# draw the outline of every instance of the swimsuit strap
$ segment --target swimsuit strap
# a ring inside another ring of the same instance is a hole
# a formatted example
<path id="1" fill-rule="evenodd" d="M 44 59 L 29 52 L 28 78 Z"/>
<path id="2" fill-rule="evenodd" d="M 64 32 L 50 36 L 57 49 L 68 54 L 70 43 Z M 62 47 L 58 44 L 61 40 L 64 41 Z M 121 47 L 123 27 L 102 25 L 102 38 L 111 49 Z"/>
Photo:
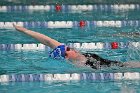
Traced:
<path id="1" fill-rule="evenodd" d="M 51 57 L 55 59 L 60 59 L 65 58 L 65 45 L 59 45 L 61 46 L 57 46 L 53 51 L 49 53 L 49 57 Z"/>

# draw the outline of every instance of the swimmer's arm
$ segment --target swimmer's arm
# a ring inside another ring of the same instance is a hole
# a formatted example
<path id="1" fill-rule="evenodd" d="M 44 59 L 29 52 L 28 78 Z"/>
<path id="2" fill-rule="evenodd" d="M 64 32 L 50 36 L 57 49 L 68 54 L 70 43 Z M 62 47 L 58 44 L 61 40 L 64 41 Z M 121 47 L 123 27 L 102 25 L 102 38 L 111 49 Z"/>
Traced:
<path id="1" fill-rule="evenodd" d="M 19 26 L 13 25 L 17 31 L 18 30 L 20 32 L 22 32 L 36 39 L 42 43 L 54 49 L 55 48 L 60 45 L 61 45 L 61 43 L 49 37 L 37 32 L 29 30 L 23 27 Z"/>

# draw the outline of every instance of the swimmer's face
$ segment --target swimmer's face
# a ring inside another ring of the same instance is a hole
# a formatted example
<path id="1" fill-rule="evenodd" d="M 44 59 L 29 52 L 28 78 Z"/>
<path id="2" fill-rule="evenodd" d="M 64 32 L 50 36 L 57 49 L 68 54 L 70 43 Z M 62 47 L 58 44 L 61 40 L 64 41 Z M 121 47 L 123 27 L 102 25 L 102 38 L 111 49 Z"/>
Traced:
<path id="1" fill-rule="evenodd" d="M 73 49 L 70 49 L 68 46 L 66 49 L 66 58 L 69 59 L 76 59 L 77 55 L 78 57 L 78 52 Z"/>

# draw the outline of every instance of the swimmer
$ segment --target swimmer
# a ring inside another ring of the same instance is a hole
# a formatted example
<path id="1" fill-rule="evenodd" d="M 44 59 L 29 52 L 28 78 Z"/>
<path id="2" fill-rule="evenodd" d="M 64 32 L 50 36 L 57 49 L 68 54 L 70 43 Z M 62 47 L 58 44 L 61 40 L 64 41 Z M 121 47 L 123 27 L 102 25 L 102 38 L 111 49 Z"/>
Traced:
<path id="1" fill-rule="evenodd" d="M 96 54 L 90 53 L 83 53 L 83 54 L 74 49 L 71 48 L 47 36 L 37 32 L 29 30 L 23 27 L 19 26 L 13 25 L 17 31 L 24 33 L 36 39 L 42 43 L 43 44 L 48 46 L 54 50 L 48 55 L 51 57 L 55 59 L 61 59 L 63 58 L 70 61 L 75 65 L 79 67 L 86 67 L 94 69 L 98 69 L 115 66 L 122 67 L 138 68 L 140 67 L 140 63 L 138 62 L 122 62 L 114 61 L 106 59 L 105 59 L 101 57 Z"/>

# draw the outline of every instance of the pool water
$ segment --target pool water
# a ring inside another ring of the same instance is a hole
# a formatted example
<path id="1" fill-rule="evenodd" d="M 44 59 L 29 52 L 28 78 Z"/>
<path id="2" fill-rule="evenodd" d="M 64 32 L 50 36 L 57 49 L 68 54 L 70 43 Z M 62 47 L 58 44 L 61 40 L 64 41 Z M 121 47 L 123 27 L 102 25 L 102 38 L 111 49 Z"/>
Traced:
<path id="1" fill-rule="evenodd" d="M 123 68 L 109 69 L 93 70 L 85 68 L 79 68 L 68 62 L 64 60 L 55 60 L 48 57 L 48 50 L 44 51 L 40 50 L 0 50 L 0 75 L 7 74 L 29 74 L 58 73 L 72 73 L 95 72 L 95 73 L 102 72 L 129 72 L 127 71 L 134 72 L 140 72 L 140 69 L 134 69 Z M 138 80 L 100 80 L 94 81 L 86 80 L 84 81 L 59 81 L 37 82 L 6 82 L 0 83 L 0 93 L 27 93 L 25 92 L 34 93 L 67 93 L 96 93 L 139 93 L 140 91 L 139 86 L 140 88 L 140 81 Z M 19 11 L 0 12 L 0 21 L 2 22 L 23 21 L 21 22 L 30 21 L 75 21 L 86 20 L 90 21 L 97 20 L 95 21 L 102 20 L 140 20 L 140 10 L 118 11 L 100 11 L 78 12 L 57 12 L 35 11 L 26 11 L 23 13 Z M 29 28 L 29 29 L 42 33 L 51 37 L 63 43 L 83 43 L 88 42 L 86 43 L 93 42 L 140 42 L 140 37 L 131 35 L 125 36 L 113 36 L 116 34 L 123 32 L 127 33 L 130 32 L 139 32 L 140 28 L 138 27 L 123 27 L 119 28 L 115 27 L 98 27 L 82 28 L 79 27 L 75 28 L 67 29 L 65 28 L 61 29 L 38 28 Z M 95 53 L 107 59 L 121 61 L 121 62 L 132 61 L 140 61 L 140 47 L 130 47 L 128 48 L 118 49 L 112 50 L 114 49 L 100 49 L 89 51 Z M 31 44 L 33 43 L 38 44 L 39 42 L 32 38 L 24 34 L 19 32 L 14 29 L 0 29 L 0 44 Z M 79 50 L 82 52 L 88 50 Z M 29 3 L 31 2 L 26 2 Z"/>

